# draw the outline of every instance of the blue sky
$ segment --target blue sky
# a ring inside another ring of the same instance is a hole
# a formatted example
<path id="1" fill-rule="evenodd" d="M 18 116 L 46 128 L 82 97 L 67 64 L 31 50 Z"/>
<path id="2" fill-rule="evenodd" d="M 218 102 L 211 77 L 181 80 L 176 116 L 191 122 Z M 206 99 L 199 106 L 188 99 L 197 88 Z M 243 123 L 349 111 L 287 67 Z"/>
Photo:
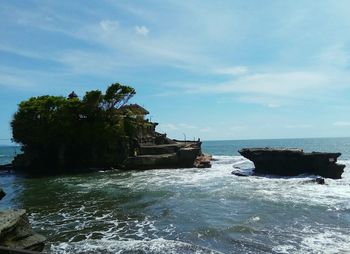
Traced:
<path id="1" fill-rule="evenodd" d="M 11 137 L 10 122 L 19 102 L 32 96 L 49 94 L 56 95 L 66 95 L 73 90 L 80 95 L 91 89 L 104 90 L 111 83 L 118 82 L 136 87 L 137 93 L 133 101 L 145 106 L 151 113 L 152 120 L 160 123 L 158 130 L 174 138 L 183 138 L 184 133 L 188 139 L 200 137 L 204 140 L 349 136 L 350 124 L 350 26 L 350 1 L 252 1 L 195 1 L 147 1 L 96 0 L 86 1 L 61 1 L 9 0 L 0 2 L 0 139 L 0 143 L 8 143 Z"/>

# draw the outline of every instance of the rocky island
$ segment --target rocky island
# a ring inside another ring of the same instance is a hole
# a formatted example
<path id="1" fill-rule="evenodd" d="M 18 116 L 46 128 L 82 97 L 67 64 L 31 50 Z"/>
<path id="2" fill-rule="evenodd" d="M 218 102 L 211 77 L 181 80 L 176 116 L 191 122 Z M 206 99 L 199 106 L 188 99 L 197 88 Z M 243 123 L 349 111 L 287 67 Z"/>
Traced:
<path id="1" fill-rule="evenodd" d="M 294 176 L 307 173 L 308 174 L 313 174 L 328 178 L 340 179 L 346 165 L 337 164 L 337 159 L 342 153 L 330 153 L 316 152 L 306 153 L 301 149 L 287 149 L 265 148 L 245 148 L 238 151 L 240 154 L 253 162 L 255 166 L 254 173 L 263 174 L 271 174 L 285 176 Z"/>
<path id="2" fill-rule="evenodd" d="M 169 168 L 182 168 L 195 167 L 202 168 L 211 166 L 211 157 L 203 154 L 201 150 L 201 141 L 181 141 L 168 138 L 166 134 L 157 133 L 156 128 L 158 124 L 145 118 L 149 113 L 146 109 L 137 104 L 129 104 L 128 102 L 136 93 L 133 88 L 116 83 L 109 86 L 104 94 L 97 90 L 88 92 L 81 98 L 73 92 L 66 97 L 49 95 L 34 97 L 20 103 L 11 123 L 13 140 L 21 145 L 22 152 L 15 157 L 12 163 L 0 166 L 0 170 L 5 172 L 20 171 L 29 174 L 54 174 L 114 169 L 137 170 Z M 17 250 L 43 251 L 45 238 L 32 230 L 25 209 L 0 211 L 0 253 L 17 253 Z M 6 194 L 0 187 L 0 201 Z"/>
<path id="3" fill-rule="evenodd" d="M 169 139 L 166 134 L 156 132 L 157 123 L 153 122 L 146 118 L 149 113 L 146 109 L 137 104 L 130 104 L 129 101 L 137 92 L 131 87 L 116 83 L 109 86 L 103 94 L 100 90 L 89 91 L 81 98 L 74 92 L 70 93 L 68 97 L 47 95 L 31 98 L 20 103 L 11 124 L 14 141 L 21 145 L 22 153 L 16 156 L 12 164 L 1 166 L 0 170 L 15 170 L 38 174 L 55 174 L 65 172 L 78 172 L 95 170 L 120 169 L 182 168 L 191 167 L 210 167 L 210 157 L 202 154 L 200 141 L 181 141 Z"/>

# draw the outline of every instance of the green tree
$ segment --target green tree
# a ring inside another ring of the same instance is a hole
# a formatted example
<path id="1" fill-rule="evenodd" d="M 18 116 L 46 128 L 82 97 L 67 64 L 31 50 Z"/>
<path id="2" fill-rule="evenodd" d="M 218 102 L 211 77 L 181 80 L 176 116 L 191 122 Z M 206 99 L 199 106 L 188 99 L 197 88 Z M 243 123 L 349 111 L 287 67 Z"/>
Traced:
<path id="1" fill-rule="evenodd" d="M 94 167 L 116 167 L 128 156 L 131 142 L 137 128 L 129 125 L 135 125 L 139 122 L 127 120 L 130 119 L 117 110 L 126 104 L 136 93 L 134 89 L 128 86 L 124 86 L 117 83 L 108 87 L 105 94 L 98 90 L 86 92 L 85 96 L 81 99 L 77 98 L 68 98 L 57 96 L 44 96 L 34 97 L 20 103 L 11 123 L 14 141 L 22 145 L 23 154 L 17 156 L 14 161 L 15 167 L 29 171 L 61 172 L 67 170 L 77 170 Z"/>
<path id="2" fill-rule="evenodd" d="M 104 105 L 106 110 L 114 109 L 118 109 L 126 104 L 136 93 L 134 89 L 134 88 L 127 86 L 120 85 L 119 83 L 115 83 L 108 87 L 108 88 L 104 97 Z"/>

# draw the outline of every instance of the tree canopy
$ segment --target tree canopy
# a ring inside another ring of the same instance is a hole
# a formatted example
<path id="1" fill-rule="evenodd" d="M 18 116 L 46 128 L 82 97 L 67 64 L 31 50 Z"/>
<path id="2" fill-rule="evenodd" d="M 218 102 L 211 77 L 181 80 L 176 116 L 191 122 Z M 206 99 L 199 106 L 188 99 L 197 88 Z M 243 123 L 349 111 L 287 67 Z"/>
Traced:
<path id="1" fill-rule="evenodd" d="M 129 117 L 130 114 L 126 115 L 120 109 L 127 104 L 132 97 L 136 94 L 135 90 L 131 87 L 116 83 L 109 86 L 104 94 L 100 90 L 88 91 L 82 99 L 76 96 L 65 97 L 48 95 L 31 98 L 20 103 L 11 123 L 14 141 L 22 145 L 23 154 L 19 155 L 15 158 L 14 163 L 17 168 L 23 168 L 33 171 L 48 171 L 52 172 L 85 168 L 90 167 L 109 167 L 118 166 L 128 155 L 137 127 L 143 119 Z"/>

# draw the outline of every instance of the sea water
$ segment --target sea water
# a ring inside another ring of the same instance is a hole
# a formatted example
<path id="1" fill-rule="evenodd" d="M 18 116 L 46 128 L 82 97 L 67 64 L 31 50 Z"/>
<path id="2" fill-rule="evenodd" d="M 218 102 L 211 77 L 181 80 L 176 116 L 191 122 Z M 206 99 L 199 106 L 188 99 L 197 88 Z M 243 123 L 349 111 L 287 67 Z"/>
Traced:
<path id="1" fill-rule="evenodd" d="M 173 169 L 138 171 L 109 171 L 78 175 L 53 176 L 37 178 L 27 178 L 4 173 L 0 177 L 0 186 L 7 192 L 7 196 L 0 202 L 0 209 L 15 208 L 26 208 L 32 224 L 35 230 L 49 238 L 44 251 L 51 253 L 245 253 L 350 253 L 350 138 L 319 139 L 252 140 L 246 141 L 213 141 L 203 142 L 203 151 L 215 156 L 212 168 L 206 169 Z M 258 176 L 240 177 L 231 174 L 235 167 L 248 172 L 252 170 L 253 164 L 238 154 L 237 150 L 244 147 L 268 147 L 266 146 L 301 148 L 308 151 L 341 152 L 340 163 L 347 164 L 341 180 L 326 179 L 326 185 L 319 185 L 309 181 L 317 177 L 312 175 L 302 175 L 295 177 Z M 0 165 L 12 160 L 14 147 L 0 147 Z"/>

